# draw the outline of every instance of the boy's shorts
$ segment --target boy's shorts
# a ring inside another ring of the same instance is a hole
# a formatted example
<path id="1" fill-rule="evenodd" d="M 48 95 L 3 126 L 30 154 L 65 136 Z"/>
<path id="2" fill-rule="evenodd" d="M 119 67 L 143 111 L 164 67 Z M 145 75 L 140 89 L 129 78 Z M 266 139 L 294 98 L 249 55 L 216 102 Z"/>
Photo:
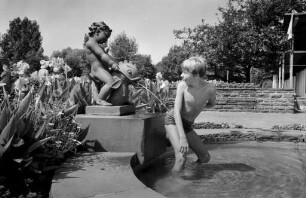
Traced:
<path id="1" fill-rule="evenodd" d="M 174 115 L 174 111 L 173 109 L 169 111 L 166 115 L 164 121 L 165 121 L 165 125 L 176 125 Z M 182 119 L 183 128 L 186 134 L 187 133 L 193 131 L 192 124 L 193 126 L 193 122 L 188 121 L 183 118 Z"/>

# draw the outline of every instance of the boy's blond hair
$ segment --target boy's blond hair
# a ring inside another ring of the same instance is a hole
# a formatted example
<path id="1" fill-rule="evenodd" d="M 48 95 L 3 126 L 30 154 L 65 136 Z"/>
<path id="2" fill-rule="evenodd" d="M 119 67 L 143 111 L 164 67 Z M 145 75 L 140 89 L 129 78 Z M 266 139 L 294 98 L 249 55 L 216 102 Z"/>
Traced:
<path id="1" fill-rule="evenodd" d="M 187 71 L 193 74 L 194 75 L 200 75 L 198 76 L 202 78 L 206 75 L 206 70 L 207 64 L 206 59 L 200 56 L 193 56 L 186 60 L 182 63 L 181 67 L 183 71 Z"/>

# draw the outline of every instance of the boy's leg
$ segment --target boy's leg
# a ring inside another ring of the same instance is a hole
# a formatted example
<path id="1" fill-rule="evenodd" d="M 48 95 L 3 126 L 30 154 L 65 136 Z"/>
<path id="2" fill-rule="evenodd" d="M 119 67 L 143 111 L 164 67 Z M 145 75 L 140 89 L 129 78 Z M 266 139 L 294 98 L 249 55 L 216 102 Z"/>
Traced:
<path id="1" fill-rule="evenodd" d="M 183 169 L 186 161 L 186 155 L 184 155 L 179 151 L 180 149 L 180 141 L 177 129 L 178 128 L 174 125 L 165 125 L 165 128 L 169 139 L 171 143 L 175 153 L 175 162 L 174 166 L 172 170 L 175 171 L 179 171 Z"/>
<path id="2" fill-rule="evenodd" d="M 193 130 L 187 133 L 186 134 L 187 140 L 191 149 L 192 149 L 197 156 L 198 158 L 198 162 L 203 163 L 207 163 L 210 159 L 210 155 L 208 151 L 206 149 L 200 137 L 199 137 Z"/>

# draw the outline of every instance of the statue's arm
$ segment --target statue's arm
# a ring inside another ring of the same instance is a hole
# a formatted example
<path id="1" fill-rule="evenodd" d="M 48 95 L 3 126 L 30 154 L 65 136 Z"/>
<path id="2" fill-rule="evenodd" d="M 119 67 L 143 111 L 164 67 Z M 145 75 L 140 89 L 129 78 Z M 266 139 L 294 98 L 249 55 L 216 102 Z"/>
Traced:
<path id="1" fill-rule="evenodd" d="M 118 65 L 116 61 L 108 54 L 104 51 L 104 50 L 97 42 L 89 40 L 86 44 L 86 47 L 93 53 L 97 56 L 100 57 L 103 62 L 113 69 L 117 69 Z"/>

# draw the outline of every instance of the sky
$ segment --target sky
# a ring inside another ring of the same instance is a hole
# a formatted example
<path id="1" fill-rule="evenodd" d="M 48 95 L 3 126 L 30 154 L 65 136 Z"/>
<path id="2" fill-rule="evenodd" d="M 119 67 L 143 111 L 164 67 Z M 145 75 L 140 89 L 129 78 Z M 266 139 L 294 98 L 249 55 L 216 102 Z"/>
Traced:
<path id="1" fill-rule="evenodd" d="M 104 21 L 113 31 L 109 41 L 110 42 L 120 33 L 125 32 L 128 37 L 135 38 L 138 44 L 138 53 L 147 55 L 151 55 L 152 61 L 155 64 L 161 60 L 163 56 L 166 56 L 172 46 L 182 42 L 174 37 L 173 30 L 178 30 L 187 27 L 192 28 L 201 23 L 203 18 L 206 22 L 212 25 L 218 23 L 217 8 L 226 6 L 228 0 L 0 0 L 0 34 L 6 33 L 9 27 L 9 22 L 18 17 L 22 19 L 26 17 L 30 20 L 35 20 L 39 25 L 41 34 L 43 38 L 42 45 L 44 49 L 44 55 L 50 56 L 54 50 L 61 50 L 68 47 L 82 49 L 84 35 L 88 32 L 88 27 L 94 22 Z"/>

